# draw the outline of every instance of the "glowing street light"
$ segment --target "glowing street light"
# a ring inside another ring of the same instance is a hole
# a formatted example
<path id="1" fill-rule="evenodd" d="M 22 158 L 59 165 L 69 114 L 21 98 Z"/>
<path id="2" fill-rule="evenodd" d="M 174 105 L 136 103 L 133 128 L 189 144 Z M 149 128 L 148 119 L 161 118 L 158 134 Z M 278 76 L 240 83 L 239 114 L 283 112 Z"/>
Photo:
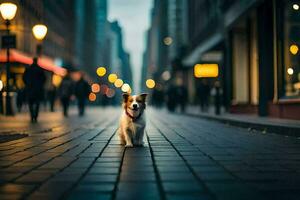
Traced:
<path id="1" fill-rule="evenodd" d="M 123 84 L 123 80 L 121 79 L 117 79 L 114 83 L 115 87 L 120 88 Z"/>
<path id="2" fill-rule="evenodd" d="M 106 68 L 104 67 L 101 67 L 97 68 L 97 72 L 96 70 L 97 75 L 101 77 L 105 75 L 106 73 Z"/>
<path id="3" fill-rule="evenodd" d="M 42 24 L 38 24 L 34 26 L 33 26 L 32 30 L 34 37 L 38 40 L 42 41 L 45 37 L 47 33 L 48 30 L 46 26 Z"/>
<path id="4" fill-rule="evenodd" d="M 130 93 L 131 89 L 132 88 L 128 85 L 130 84 L 125 83 L 124 85 L 123 83 L 122 89 L 121 87 L 122 92 L 126 93 Z"/>
<path id="5" fill-rule="evenodd" d="M 42 51 L 42 47 L 41 43 L 44 38 L 46 37 L 47 31 L 48 30 L 46 26 L 42 24 L 38 24 L 34 26 L 33 25 L 32 31 L 33 35 L 39 42 L 36 47 L 36 53 L 38 58 L 41 55 Z"/>
<path id="6" fill-rule="evenodd" d="M 0 6 L 0 11 L 3 19 L 6 20 L 10 21 L 11 20 L 15 17 L 17 9 L 17 6 L 15 4 L 11 3 L 2 3 Z"/>
<path id="7" fill-rule="evenodd" d="M 6 29 L 6 34 L 7 35 L 3 36 L 3 40 L 4 40 L 6 36 L 6 40 L 10 40 L 15 41 L 15 36 L 11 36 L 9 27 L 10 25 L 10 20 L 14 19 L 15 16 L 17 11 L 17 7 L 16 4 L 6 2 L 1 4 L 0 5 L 0 12 L 2 17 L 5 21 Z M 8 115 L 13 115 L 12 104 L 10 96 L 10 48 L 15 47 L 15 43 L 10 42 L 10 43 L 5 45 L 7 50 L 6 69 L 6 99 L 5 114 Z"/>
<path id="8" fill-rule="evenodd" d="M 147 88 L 151 89 L 154 88 L 156 83 L 155 82 L 153 79 L 148 79 L 147 78 L 146 83 Z"/>
<path id="9" fill-rule="evenodd" d="M 108 76 L 108 80 L 110 83 L 114 83 L 118 78 L 116 74 L 111 74 Z"/>

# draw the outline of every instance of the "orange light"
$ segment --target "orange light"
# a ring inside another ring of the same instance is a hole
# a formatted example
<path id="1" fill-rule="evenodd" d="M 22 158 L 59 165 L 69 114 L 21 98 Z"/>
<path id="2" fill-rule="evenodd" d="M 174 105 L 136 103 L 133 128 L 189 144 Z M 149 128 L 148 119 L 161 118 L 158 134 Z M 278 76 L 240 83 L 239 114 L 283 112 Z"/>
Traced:
<path id="1" fill-rule="evenodd" d="M 292 44 L 290 47 L 290 52 L 294 55 L 296 55 L 298 53 L 299 49 L 299 48 L 296 44 Z"/>
<path id="2" fill-rule="evenodd" d="M 92 103 L 93 102 L 95 101 L 97 97 L 96 98 L 96 94 L 92 93 L 90 93 L 89 95 L 89 99 Z"/>
<path id="3" fill-rule="evenodd" d="M 120 88 L 123 84 L 123 80 L 121 79 L 117 79 L 114 83 L 115 87 Z"/>
<path id="4" fill-rule="evenodd" d="M 154 88 L 156 83 L 155 82 L 153 79 L 148 79 L 147 78 L 146 83 L 147 88 L 151 89 Z"/>
<path id="5" fill-rule="evenodd" d="M 91 89 L 93 93 L 97 93 L 100 92 L 100 85 L 96 83 L 94 83 L 93 85 L 92 83 Z"/>
<path id="6" fill-rule="evenodd" d="M 217 77 L 219 72 L 218 68 L 218 64 L 196 64 L 194 67 L 194 76 L 197 78 L 213 77 Z"/>
<path id="7" fill-rule="evenodd" d="M 52 84 L 56 87 L 57 87 L 61 84 L 62 80 L 62 77 L 58 75 L 54 74 L 53 73 L 52 80 Z"/>

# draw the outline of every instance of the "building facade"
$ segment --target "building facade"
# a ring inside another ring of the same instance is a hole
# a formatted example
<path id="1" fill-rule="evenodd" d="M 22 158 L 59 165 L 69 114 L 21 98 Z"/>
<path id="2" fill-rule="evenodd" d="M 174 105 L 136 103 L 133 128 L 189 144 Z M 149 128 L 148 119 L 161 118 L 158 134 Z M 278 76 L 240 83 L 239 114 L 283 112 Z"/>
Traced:
<path id="1" fill-rule="evenodd" d="M 195 1 L 189 1 L 189 23 L 190 41 L 188 50 L 182 62 L 184 66 L 190 69 L 189 75 L 193 72 L 192 68 L 196 63 L 209 62 L 218 63 L 220 67 L 220 72 L 219 81 L 221 81 L 224 93 L 224 104 L 230 113 L 248 113 L 266 116 L 295 119 L 300 119 L 298 112 L 300 111 L 299 74 L 299 57 L 298 50 L 299 42 L 296 36 L 299 28 L 298 23 L 300 15 L 298 1 L 283 0 L 272 0 L 268 1 L 258 0 L 231 1 L 227 0 L 211 1 Z M 194 19 L 202 19 L 200 22 Z"/>
<path id="2" fill-rule="evenodd" d="M 261 116 L 266 116 L 293 119 L 299 119 L 300 104 L 299 41 L 298 37 L 300 14 L 300 2 L 292 0 L 195 0 L 184 1 L 170 0 L 168 1 L 156 1 L 153 9 L 151 26 L 147 35 L 147 49 L 144 56 L 143 71 L 143 77 L 153 77 L 157 80 L 161 80 L 157 74 L 163 73 L 167 69 L 171 69 L 172 79 L 181 78 L 188 89 L 190 103 L 195 103 L 199 95 L 198 86 L 204 78 L 198 79 L 194 77 L 194 65 L 201 63 L 215 63 L 219 65 L 219 77 L 205 79 L 213 86 L 216 81 L 221 83 L 223 94 L 223 104 L 227 112 L 255 114 Z M 165 36 L 171 37 L 174 42 L 166 47 L 162 41 Z M 165 8 L 165 13 L 158 12 L 159 8 Z M 158 29 L 162 25 L 168 29 Z M 166 60 L 160 55 L 168 55 Z M 166 54 L 162 53 L 165 48 Z"/>
<path id="3" fill-rule="evenodd" d="M 80 69 L 87 72 L 93 79 L 97 79 L 96 73 L 96 69 L 100 66 L 107 66 L 108 64 L 107 56 L 105 52 L 106 45 L 107 35 L 109 31 L 109 24 L 107 20 L 107 0 L 91 0 L 87 1 L 83 0 L 75 0 L 75 50 L 76 60 L 75 65 Z"/>

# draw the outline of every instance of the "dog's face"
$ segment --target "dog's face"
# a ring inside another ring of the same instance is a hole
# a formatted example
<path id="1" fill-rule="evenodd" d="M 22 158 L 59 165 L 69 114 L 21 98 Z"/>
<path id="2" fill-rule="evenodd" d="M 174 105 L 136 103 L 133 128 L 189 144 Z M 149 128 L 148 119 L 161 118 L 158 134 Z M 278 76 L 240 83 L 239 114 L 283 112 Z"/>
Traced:
<path id="1" fill-rule="evenodd" d="M 135 95 L 131 96 L 130 94 L 126 93 L 124 93 L 123 96 L 123 105 L 124 109 L 128 109 L 133 112 L 136 113 L 140 113 L 140 111 L 144 110 L 146 106 L 146 100 L 147 94 L 143 93 L 139 95 Z"/>

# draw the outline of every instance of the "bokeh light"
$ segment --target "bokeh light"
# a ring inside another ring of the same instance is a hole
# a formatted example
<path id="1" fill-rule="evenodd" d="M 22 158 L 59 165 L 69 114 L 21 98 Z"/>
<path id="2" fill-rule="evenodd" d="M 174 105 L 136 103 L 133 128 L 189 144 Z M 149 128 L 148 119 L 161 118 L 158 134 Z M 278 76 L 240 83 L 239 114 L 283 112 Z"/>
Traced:
<path id="1" fill-rule="evenodd" d="M 105 95 L 107 92 L 107 90 L 110 88 L 106 85 L 105 84 L 101 85 L 101 94 Z"/>
<path id="2" fill-rule="evenodd" d="M 296 4 L 293 4 L 293 9 L 295 10 L 299 10 L 299 8 L 300 8 L 298 4 L 294 3 Z"/>
<path id="3" fill-rule="evenodd" d="M 165 37 L 164 40 L 164 44 L 168 46 L 172 44 L 173 43 L 173 39 L 170 37 Z"/>
<path id="4" fill-rule="evenodd" d="M 0 79 L 0 91 L 2 91 L 3 87 L 3 83 Z"/>
<path id="5" fill-rule="evenodd" d="M 106 96 L 109 98 L 111 98 L 115 96 L 115 90 L 111 88 L 109 88 L 106 93 Z"/>
<path id="6" fill-rule="evenodd" d="M 168 81 L 171 77 L 171 75 L 169 71 L 164 71 L 162 74 L 162 78 L 164 81 Z"/>
<path id="7" fill-rule="evenodd" d="M 62 80 L 62 77 L 58 75 L 54 74 L 52 77 L 52 84 L 56 87 L 57 87 L 61 84 Z"/>
<path id="8" fill-rule="evenodd" d="M 113 73 L 108 76 L 108 80 L 110 83 L 114 83 L 118 78 L 116 74 Z"/>
<path id="9" fill-rule="evenodd" d="M 46 26 L 42 24 L 38 24 L 36 25 L 32 28 L 32 30 L 33 34 L 36 39 L 39 40 L 43 40 L 45 37 L 47 33 L 47 29 L 48 30 Z"/>
<path id="10" fill-rule="evenodd" d="M 94 83 L 93 85 L 92 83 L 91 89 L 93 93 L 99 93 L 100 91 L 100 85 L 98 83 Z"/>
<path id="11" fill-rule="evenodd" d="M 96 69 L 98 70 L 96 71 L 98 76 L 102 77 L 103 76 L 106 74 L 106 68 L 104 67 L 100 67 Z"/>
<path id="12" fill-rule="evenodd" d="M 126 93 L 130 93 L 131 89 L 130 85 L 126 83 L 124 85 L 123 83 L 122 89 L 121 87 L 122 92 Z"/>
<path id="13" fill-rule="evenodd" d="M 96 101 L 96 97 L 97 98 L 95 93 L 90 93 L 89 96 L 89 101 L 93 102 Z"/>
<path id="14" fill-rule="evenodd" d="M 289 75 L 293 75 L 294 73 L 294 72 L 293 68 L 289 68 L 288 67 L 287 72 Z"/>
<path id="15" fill-rule="evenodd" d="M 297 45 L 294 44 L 290 46 L 290 52 L 294 55 L 296 55 L 298 53 L 299 49 Z"/>
<path id="16" fill-rule="evenodd" d="M 115 87 L 120 88 L 123 84 L 123 80 L 121 79 L 117 79 L 114 83 Z"/>
<path id="17" fill-rule="evenodd" d="M 151 89 L 155 87 L 155 81 L 152 79 L 148 79 L 147 78 L 146 83 L 147 88 Z"/>

